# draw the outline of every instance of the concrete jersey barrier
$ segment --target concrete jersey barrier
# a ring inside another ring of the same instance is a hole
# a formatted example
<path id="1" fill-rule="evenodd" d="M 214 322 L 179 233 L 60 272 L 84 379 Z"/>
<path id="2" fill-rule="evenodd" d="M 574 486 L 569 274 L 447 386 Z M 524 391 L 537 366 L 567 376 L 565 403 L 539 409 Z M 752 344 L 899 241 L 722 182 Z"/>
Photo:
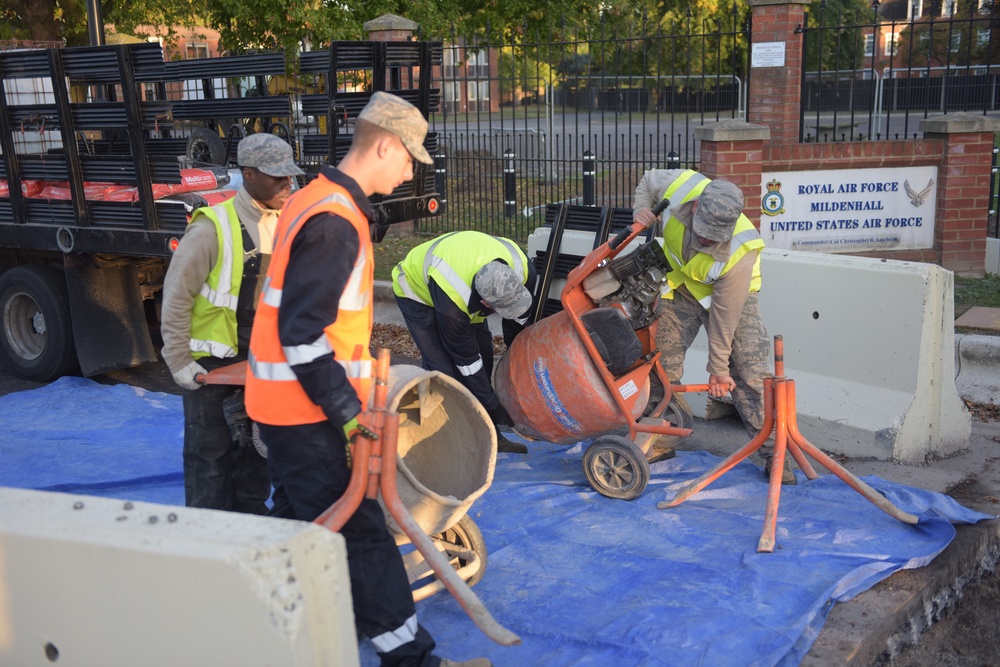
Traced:
<path id="1" fill-rule="evenodd" d="M 0 665 L 70 664 L 75 665 L 284 665 L 289 666 L 330 665 L 355 666 L 360 664 L 343 536 L 309 523 L 226 512 L 0 487 Z"/>
<path id="2" fill-rule="evenodd" d="M 954 355 L 953 273 L 935 265 L 827 254 L 765 249 L 762 256 L 761 308 L 769 335 L 783 335 L 786 376 L 796 381 L 798 422 L 804 437 L 827 452 L 912 463 L 922 462 L 929 456 L 947 456 L 966 448 L 971 427 L 970 416 L 956 390 Z M 687 353 L 683 382 L 700 383 L 707 382 L 707 339 L 703 330 Z M 565 233 L 560 252 L 583 256 L 592 248 L 593 234 L 581 232 Z M 546 248 L 549 228 L 538 228 L 529 238 L 529 257 Z M 690 396 L 695 415 L 705 416 L 705 402 Z M 565 281 L 554 280 L 550 296 L 556 299 Z"/>

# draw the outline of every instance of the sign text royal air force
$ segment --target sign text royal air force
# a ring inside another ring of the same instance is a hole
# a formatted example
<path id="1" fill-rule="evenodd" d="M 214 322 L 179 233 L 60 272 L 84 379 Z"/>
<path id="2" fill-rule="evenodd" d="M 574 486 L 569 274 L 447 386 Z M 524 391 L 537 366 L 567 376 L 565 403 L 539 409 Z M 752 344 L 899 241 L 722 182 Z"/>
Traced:
<path id="1" fill-rule="evenodd" d="M 878 250 L 929 248 L 933 246 L 937 184 L 937 167 L 922 167 L 782 172 L 763 173 L 760 231 L 767 245 L 774 248 L 826 252 L 858 252 Z"/>

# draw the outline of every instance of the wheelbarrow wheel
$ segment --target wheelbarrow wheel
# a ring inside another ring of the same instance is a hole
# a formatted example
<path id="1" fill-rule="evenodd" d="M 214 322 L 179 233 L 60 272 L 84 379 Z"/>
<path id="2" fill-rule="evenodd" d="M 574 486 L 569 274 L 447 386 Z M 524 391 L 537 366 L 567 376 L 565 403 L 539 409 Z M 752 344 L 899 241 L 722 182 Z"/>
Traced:
<path id="1" fill-rule="evenodd" d="M 616 435 L 605 435 L 595 438 L 584 454 L 583 464 L 585 474 L 591 486 L 600 494 L 610 498 L 628 500 L 634 499 L 642 494 L 650 479 L 649 465 L 640 448 L 627 438 Z"/>
<path id="2" fill-rule="evenodd" d="M 465 582 L 471 587 L 481 581 L 485 573 L 488 561 L 486 543 L 480 530 L 473 520 L 466 515 L 445 531 L 431 536 L 433 540 L 453 544 L 463 549 L 473 552 L 480 561 L 480 568 Z M 469 564 L 469 560 L 457 556 L 452 564 L 457 571 Z"/>
<path id="3" fill-rule="evenodd" d="M 675 393 L 671 397 L 662 415 L 663 418 L 668 420 L 673 427 L 689 429 L 693 427 L 693 413 L 688 403 L 683 395 Z M 683 436 L 671 436 L 663 435 L 656 440 L 655 446 L 659 448 L 664 448 L 675 447 L 681 440 Z"/>

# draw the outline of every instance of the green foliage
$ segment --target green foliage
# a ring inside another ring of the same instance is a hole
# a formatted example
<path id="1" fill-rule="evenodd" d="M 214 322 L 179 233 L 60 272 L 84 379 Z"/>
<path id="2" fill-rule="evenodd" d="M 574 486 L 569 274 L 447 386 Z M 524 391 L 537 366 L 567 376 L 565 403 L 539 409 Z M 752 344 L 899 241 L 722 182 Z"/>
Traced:
<path id="1" fill-rule="evenodd" d="M 540 55 L 536 49 L 527 49 L 523 47 L 505 47 L 500 51 L 498 70 L 501 88 L 503 91 L 518 90 L 539 94 L 544 92 L 546 86 L 553 81 L 553 69 L 549 64 L 538 59 Z"/>
<path id="2" fill-rule="evenodd" d="M 1000 275 L 988 275 L 983 278 L 964 278 L 957 275 L 954 279 L 954 309 L 956 318 L 973 306 L 994 307 L 1000 307 Z"/>
<path id="3" fill-rule="evenodd" d="M 997 31 L 1000 25 L 996 7 L 991 4 L 985 12 L 980 12 L 978 1 L 965 0 L 956 4 L 952 19 L 932 16 L 926 16 L 901 30 L 895 63 L 895 67 L 938 67 L 983 64 L 995 64 L 1000 51 Z"/>
<path id="4" fill-rule="evenodd" d="M 821 28 L 810 33 L 806 45 L 805 63 L 807 72 L 829 72 L 833 71 L 848 72 L 862 68 L 864 64 L 864 30 L 860 26 L 869 25 L 868 34 L 874 31 L 875 12 L 867 0 L 813 0 L 808 9 L 808 24 L 810 28 Z"/>

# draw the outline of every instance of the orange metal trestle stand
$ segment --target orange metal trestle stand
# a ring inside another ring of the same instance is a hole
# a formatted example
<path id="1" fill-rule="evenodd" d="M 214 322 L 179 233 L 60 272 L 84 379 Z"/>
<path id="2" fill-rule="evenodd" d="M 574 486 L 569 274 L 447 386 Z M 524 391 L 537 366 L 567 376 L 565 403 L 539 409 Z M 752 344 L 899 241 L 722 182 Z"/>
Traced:
<path id="1" fill-rule="evenodd" d="M 356 437 L 352 449 L 352 469 L 348 487 L 343 496 L 313 522 L 338 532 L 357 509 L 364 498 L 376 499 L 380 491 L 387 510 L 431 567 L 438 578 L 476 624 L 490 639 L 502 645 L 508 646 L 522 643 L 518 636 L 498 623 L 430 539 L 420 528 L 398 495 L 396 480 L 397 441 L 399 422 L 399 415 L 386 409 L 390 355 L 388 349 L 380 349 L 377 360 L 374 397 L 369 412 L 373 430 L 379 437 L 373 440 L 360 436 Z"/>
<path id="2" fill-rule="evenodd" d="M 901 510 L 860 479 L 845 469 L 803 437 L 797 428 L 794 381 L 784 377 L 783 346 L 782 336 L 775 336 L 775 377 L 764 379 L 764 424 L 758 435 L 715 467 L 681 489 L 672 500 L 659 503 L 657 507 L 661 509 L 676 507 L 706 487 L 762 446 L 771 433 L 776 433 L 763 530 L 757 548 L 758 552 L 773 552 L 782 476 L 786 452 L 790 452 L 809 480 L 819 477 L 806 458 L 807 454 L 887 514 L 903 522 L 913 524 L 918 523 L 918 517 Z"/>

